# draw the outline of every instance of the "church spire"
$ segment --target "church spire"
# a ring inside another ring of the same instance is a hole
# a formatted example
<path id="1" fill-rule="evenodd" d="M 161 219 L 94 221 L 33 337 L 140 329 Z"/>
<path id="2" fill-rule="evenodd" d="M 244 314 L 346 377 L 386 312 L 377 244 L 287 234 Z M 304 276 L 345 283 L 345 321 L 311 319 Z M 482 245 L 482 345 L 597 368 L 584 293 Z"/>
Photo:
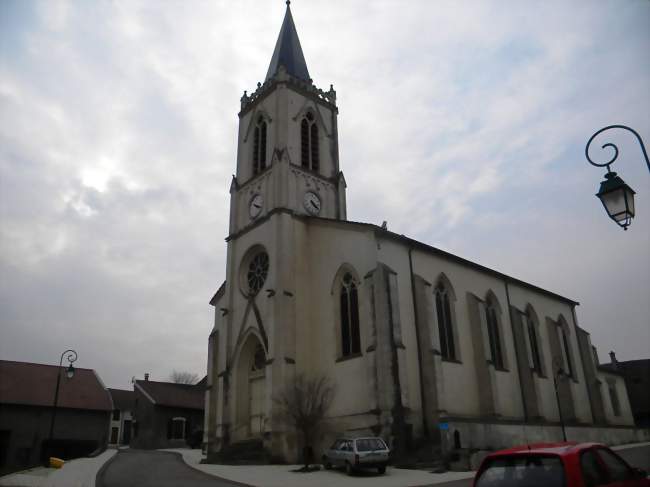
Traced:
<path id="1" fill-rule="evenodd" d="M 267 74 L 265 79 L 267 80 L 274 76 L 278 71 L 280 66 L 284 66 L 288 74 L 303 80 L 308 81 L 310 77 L 290 9 L 290 0 L 286 1 L 287 6 L 285 16 L 283 22 Z"/>

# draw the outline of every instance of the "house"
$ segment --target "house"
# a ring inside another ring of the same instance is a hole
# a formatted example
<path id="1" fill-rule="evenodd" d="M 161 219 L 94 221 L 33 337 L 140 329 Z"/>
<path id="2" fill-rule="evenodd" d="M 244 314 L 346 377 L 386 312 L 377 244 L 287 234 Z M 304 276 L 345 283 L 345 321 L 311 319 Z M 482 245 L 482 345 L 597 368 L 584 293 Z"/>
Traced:
<path id="1" fill-rule="evenodd" d="M 236 169 L 230 188 L 230 224 L 227 245 L 226 279 L 209 302 L 214 308 L 214 324 L 209 339 L 205 440 L 209 461 L 217 460 L 222 452 L 258 442 L 271 458 L 296 461 L 302 439 L 282 421 L 274 399 L 297 375 L 329 377 L 338 390 L 328 417 L 328 430 L 313 447 L 320 450 L 339 435 L 379 435 L 401 451 L 425 443 L 434 451 L 509 447 L 518 443 L 560 440 L 564 424 L 569 439 L 617 443 L 638 440 L 622 376 L 601 370 L 593 357 L 589 333 L 578 324 L 577 301 L 505 274 L 376 225 L 348 220 L 346 205 L 347 186 L 339 160 L 337 91 L 317 88 L 310 76 L 288 4 L 286 13 L 265 79 L 254 92 L 241 96 Z M 597 386 L 599 381 L 612 385 L 618 397 L 617 409 L 612 407 L 608 391 Z"/>
<path id="2" fill-rule="evenodd" d="M 107 446 L 109 417 L 113 407 L 110 395 L 93 369 L 75 368 L 73 378 L 67 378 L 62 367 L 42 364 L 0 360 L 0 468 L 11 469 L 36 465 L 43 461 L 46 454 L 51 453 L 67 459 L 85 455 Z M 53 407 L 57 380 L 57 374 L 61 374 L 58 402 L 50 447 L 46 452 L 44 446 L 50 436 L 54 411 Z"/>
<path id="3" fill-rule="evenodd" d="M 130 445 L 134 448 L 148 449 L 171 448 L 201 445 L 205 395 L 205 380 L 193 385 L 164 382 L 149 381 L 147 373 L 144 380 L 138 380 L 134 382 L 133 434 Z"/>
<path id="4" fill-rule="evenodd" d="M 133 391 L 128 390 L 112 389 L 108 389 L 112 399 L 114 408 L 111 414 L 111 418 L 109 426 L 109 446 L 129 445 L 131 439 L 132 429 L 132 419 L 135 396 Z"/>
<path id="5" fill-rule="evenodd" d="M 618 361 L 614 352 L 610 351 L 610 363 L 605 364 L 601 364 L 601 370 L 620 375 L 624 378 L 628 394 L 633 417 L 637 426 L 643 428 L 650 428 L 650 359 L 645 359 L 625 361 Z M 613 395 L 611 400 L 612 404 L 616 404 L 616 400 Z M 612 391 L 608 383 L 608 389 L 611 397 Z"/>

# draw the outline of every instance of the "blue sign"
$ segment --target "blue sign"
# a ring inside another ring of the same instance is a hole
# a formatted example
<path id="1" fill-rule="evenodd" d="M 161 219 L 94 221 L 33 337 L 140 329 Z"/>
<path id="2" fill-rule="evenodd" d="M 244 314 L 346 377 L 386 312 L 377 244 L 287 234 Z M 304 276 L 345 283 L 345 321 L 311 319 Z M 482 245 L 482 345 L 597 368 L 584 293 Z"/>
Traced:
<path id="1" fill-rule="evenodd" d="M 439 423 L 439 429 L 442 430 L 448 430 L 449 428 L 449 423 Z"/>

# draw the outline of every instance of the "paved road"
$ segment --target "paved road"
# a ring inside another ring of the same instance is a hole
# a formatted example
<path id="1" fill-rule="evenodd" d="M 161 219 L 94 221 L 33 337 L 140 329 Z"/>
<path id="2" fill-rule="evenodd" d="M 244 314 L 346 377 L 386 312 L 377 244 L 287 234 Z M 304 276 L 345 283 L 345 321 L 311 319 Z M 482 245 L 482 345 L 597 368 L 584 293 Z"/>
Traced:
<path id="1" fill-rule="evenodd" d="M 633 448 L 617 451 L 615 452 L 628 462 L 631 466 L 643 469 L 650 473 L 650 446 L 642 446 L 644 447 Z M 467 480 L 462 480 L 437 484 L 430 486 L 433 487 L 472 487 L 472 479 L 465 479 Z"/>
<path id="2" fill-rule="evenodd" d="M 186 465 L 179 454 L 170 452 L 126 449 L 120 450 L 98 475 L 96 483 L 96 487 L 237 487 L 238 484 L 232 483 L 203 473 Z"/>

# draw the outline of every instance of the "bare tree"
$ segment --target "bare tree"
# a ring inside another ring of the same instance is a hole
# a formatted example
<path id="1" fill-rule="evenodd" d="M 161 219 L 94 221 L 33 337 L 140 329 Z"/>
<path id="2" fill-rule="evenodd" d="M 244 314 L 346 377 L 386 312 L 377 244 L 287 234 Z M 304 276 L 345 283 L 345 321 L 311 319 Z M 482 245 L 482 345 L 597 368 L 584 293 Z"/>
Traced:
<path id="1" fill-rule="evenodd" d="M 181 371 L 175 370 L 169 375 L 169 380 L 174 383 L 191 385 L 196 384 L 199 380 L 198 374 L 186 371 Z"/>
<path id="2" fill-rule="evenodd" d="M 286 383 L 284 387 L 273 400 L 277 406 L 282 419 L 286 424 L 294 427 L 303 436 L 303 458 L 305 466 L 305 470 L 309 470 L 309 465 L 313 455 L 312 443 L 323 426 L 325 417 L 332 404 L 335 394 L 335 387 L 327 376 L 321 375 L 310 378 L 300 374 L 291 382 Z"/>

